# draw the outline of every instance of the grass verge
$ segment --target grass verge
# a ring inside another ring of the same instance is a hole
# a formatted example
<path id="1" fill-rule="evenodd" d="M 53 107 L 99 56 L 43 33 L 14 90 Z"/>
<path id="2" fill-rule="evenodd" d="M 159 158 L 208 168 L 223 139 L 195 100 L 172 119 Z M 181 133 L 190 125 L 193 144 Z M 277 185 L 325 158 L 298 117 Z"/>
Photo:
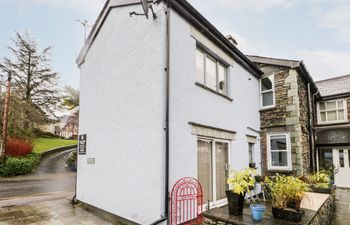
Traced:
<path id="1" fill-rule="evenodd" d="M 56 148 L 64 146 L 77 144 L 77 140 L 69 140 L 54 138 L 36 138 L 34 141 L 34 148 L 33 152 L 36 153 L 40 154 L 45 151 Z"/>

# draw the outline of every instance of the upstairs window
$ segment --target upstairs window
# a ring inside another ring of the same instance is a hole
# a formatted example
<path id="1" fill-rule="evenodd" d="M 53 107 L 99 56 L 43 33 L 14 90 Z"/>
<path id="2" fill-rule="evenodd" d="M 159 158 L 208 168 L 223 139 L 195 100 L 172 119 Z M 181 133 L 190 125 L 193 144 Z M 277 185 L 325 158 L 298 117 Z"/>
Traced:
<path id="1" fill-rule="evenodd" d="M 201 50 L 197 49 L 196 52 L 196 70 L 197 82 L 207 87 L 224 95 L 227 95 L 227 67 L 222 63 L 210 55 L 205 52 Z"/>
<path id="2" fill-rule="evenodd" d="M 320 124 L 335 123 L 347 122 L 347 107 L 346 100 L 344 99 L 332 100 L 320 102 L 318 104 L 318 123 Z"/>
<path id="3" fill-rule="evenodd" d="M 260 86 L 261 104 L 261 108 L 270 108 L 275 106 L 275 98 L 274 75 L 272 75 L 265 77 L 261 78 L 260 82 Z"/>

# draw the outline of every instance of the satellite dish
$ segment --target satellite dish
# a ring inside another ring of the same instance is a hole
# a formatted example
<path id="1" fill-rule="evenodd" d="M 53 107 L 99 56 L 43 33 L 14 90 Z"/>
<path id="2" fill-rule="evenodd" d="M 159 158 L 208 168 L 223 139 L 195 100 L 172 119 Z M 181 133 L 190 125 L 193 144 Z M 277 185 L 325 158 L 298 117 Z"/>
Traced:
<path id="1" fill-rule="evenodd" d="M 149 12 L 149 7 L 148 0 L 141 0 L 142 8 L 143 6 L 144 13 L 148 20 Z"/>

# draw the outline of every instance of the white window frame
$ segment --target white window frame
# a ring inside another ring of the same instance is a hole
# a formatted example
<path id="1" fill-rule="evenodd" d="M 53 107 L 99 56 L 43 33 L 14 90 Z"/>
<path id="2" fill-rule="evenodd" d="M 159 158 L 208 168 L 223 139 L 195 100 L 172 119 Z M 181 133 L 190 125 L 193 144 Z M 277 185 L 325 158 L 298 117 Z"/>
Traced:
<path id="1" fill-rule="evenodd" d="M 347 99 L 343 98 L 341 99 L 336 99 L 328 100 L 317 102 L 317 118 L 318 124 L 322 125 L 325 124 L 332 124 L 343 123 L 347 123 L 348 121 L 347 101 Z M 337 113 L 337 118 L 339 117 L 338 112 L 339 110 L 343 110 L 344 112 L 344 120 L 340 120 L 328 121 L 327 114 L 328 111 L 336 111 Z M 325 102 L 326 110 L 321 111 L 324 112 L 326 112 L 326 121 L 321 121 L 321 113 L 320 104 L 321 102 Z M 336 109 L 332 110 L 327 110 L 327 102 L 336 102 Z M 339 109 L 338 106 L 338 101 L 343 101 L 343 109 Z"/>
<path id="2" fill-rule="evenodd" d="M 227 170 L 230 170 L 231 166 L 230 164 L 231 160 L 231 141 L 225 140 L 224 139 L 210 138 L 202 136 L 197 136 L 197 140 L 207 141 L 211 141 L 212 143 L 212 163 L 213 161 L 212 170 L 212 175 L 213 175 L 212 179 L 213 201 L 209 203 L 209 207 L 211 208 L 220 207 L 227 204 L 227 198 L 221 199 L 216 199 L 216 164 L 213 163 L 216 163 L 216 152 L 215 143 L 217 142 L 224 143 L 228 144 L 228 163 L 226 166 Z M 204 203 L 203 206 L 204 211 L 208 210 L 207 205 L 208 207 L 207 203 Z M 197 170 L 197 174 L 198 176 L 198 172 Z M 197 167 L 198 169 L 198 164 Z"/>
<path id="3" fill-rule="evenodd" d="M 228 96 L 229 89 L 228 86 L 228 76 L 229 66 L 210 54 L 204 50 L 200 48 L 197 47 L 196 50 L 202 53 L 204 57 L 204 69 L 203 67 L 204 75 L 204 83 L 202 83 L 198 81 L 197 82 L 212 90 L 217 92 L 223 95 Z M 208 86 L 206 82 L 207 82 L 207 67 L 206 69 L 207 58 L 208 58 L 215 62 L 216 66 L 216 89 L 214 89 Z M 224 68 L 225 88 L 225 93 L 221 93 L 219 79 L 219 65 L 223 67 Z"/>
<path id="4" fill-rule="evenodd" d="M 280 133 L 271 133 L 267 134 L 267 156 L 268 166 L 268 170 L 283 171 L 291 171 L 292 169 L 292 163 L 291 150 L 291 146 L 290 133 L 288 132 L 284 132 Z M 286 148 L 287 154 L 287 166 L 274 166 L 272 165 L 271 150 L 271 137 L 273 137 L 274 136 L 285 136 L 286 138 L 286 144 L 287 150 Z"/>
<path id="5" fill-rule="evenodd" d="M 273 74 L 266 76 L 265 76 L 261 78 L 259 83 L 260 85 L 259 84 L 260 91 L 260 95 L 261 109 L 265 109 L 274 108 L 276 106 L 275 97 L 275 75 L 273 72 Z M 263 94 L 266 93 L 270 92 L 272 91 L 273 95 L 273 105 L 263 106 Z M 272 82 L 272 90 L 270 90 L 263 91 L 262 88 L 262 79 L 264 79 L 265 78 L 270 78 Z"/>

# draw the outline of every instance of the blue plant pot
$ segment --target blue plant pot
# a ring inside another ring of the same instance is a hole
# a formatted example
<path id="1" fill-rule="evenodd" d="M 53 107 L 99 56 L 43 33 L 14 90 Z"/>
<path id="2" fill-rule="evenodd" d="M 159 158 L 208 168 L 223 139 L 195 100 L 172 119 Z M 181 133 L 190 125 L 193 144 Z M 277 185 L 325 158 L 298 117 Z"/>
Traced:
<path id="1" fill-rule="evenodd" d="M 251 211 L 252 216 L 255 221 L 261 221 L 263 218 L 266 210 L 266 206 L 265 205 L 257 204 L 252 204 L 250 205 Z"/>

